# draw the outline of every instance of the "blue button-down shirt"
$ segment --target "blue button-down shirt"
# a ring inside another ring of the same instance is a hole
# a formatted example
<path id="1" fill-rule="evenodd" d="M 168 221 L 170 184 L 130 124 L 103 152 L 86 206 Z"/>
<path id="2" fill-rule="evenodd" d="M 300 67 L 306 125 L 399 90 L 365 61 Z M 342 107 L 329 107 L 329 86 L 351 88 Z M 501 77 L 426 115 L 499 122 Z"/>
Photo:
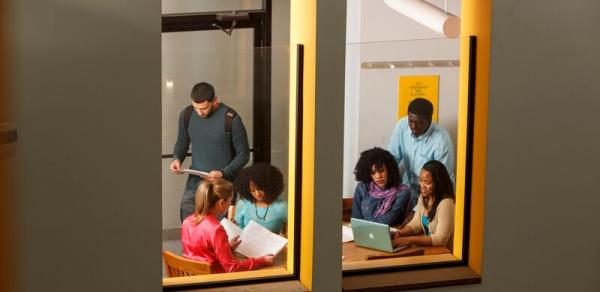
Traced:
<path id="1" fill-rule="evenodd" d="M 418 137 L 414 137 L 408 125 L 408 117 L 401 118 L 395 127 L 388 146 L 388 150 L 393 154 L 397 162 L 404 161 L 405 171 L 403 177 L 403 183 L 410 187 L 414 205 L 419 194 L 418 190 L 419 184 L 419 175 L 422 168 L 425 163 L 431 160 L 437 160 L 443 163 L 446 167 L 453 183 L 455 182 L 454 173 L 454 149 L 453 144 L 447 131 L 442 127 L 432 122 L 430 126 L 425 133 Z"/>

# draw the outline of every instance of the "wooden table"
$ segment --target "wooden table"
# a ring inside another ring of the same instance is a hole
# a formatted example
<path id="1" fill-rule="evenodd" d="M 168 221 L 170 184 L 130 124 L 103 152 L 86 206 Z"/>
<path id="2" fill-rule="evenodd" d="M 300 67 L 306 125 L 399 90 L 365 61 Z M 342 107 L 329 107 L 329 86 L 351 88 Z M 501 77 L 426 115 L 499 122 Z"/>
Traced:
<path id="1" fill-rule="evenodd" d="M 367 256 L 377 255 L 382 254 L 387 254 L 392 255 L 395 253 L 389 253 L 372 249 L 356 246 L 353 240 L 352 242 L 347 242 L 342 244 L 342 254 L 344 258 L 342 262 L 362 261 L 366 260 Z M 423 247 L 411 246 L 397 253 L 409 253 L 416 250 L 420 249 L 424 249 L 424 255 L 428 255 L 450 253 L 448 249 L 444 247 Z"/>
<path id="2" fill-rule="evenodd" d="M 457 260 L 455 256 L 451 254 L 447 248 L 443 247 L 422 247 L 412 246 L 395 253 L 389 253 L 372 249 L 356 246 L 354 242 L 347 242 L 342 244 L 342 271 L 350 271 L 381 267 L 387 267 L 428 263 L 453 261 Z M 409 254 L 410 255 L 398 257 L 399 253 L 401 255 Z M 367 257 L 375 257 L 375 259 L 367 259 Z M 418 252 L 421 255 L 413 255 Z"/>

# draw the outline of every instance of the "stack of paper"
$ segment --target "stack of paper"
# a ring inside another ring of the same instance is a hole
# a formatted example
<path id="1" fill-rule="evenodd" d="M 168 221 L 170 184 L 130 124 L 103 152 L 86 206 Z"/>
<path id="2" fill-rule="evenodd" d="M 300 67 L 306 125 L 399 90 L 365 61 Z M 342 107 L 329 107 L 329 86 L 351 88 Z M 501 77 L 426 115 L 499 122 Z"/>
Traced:
<path id="1" fill-rule="evenodd" d="M 231 243 L 233 238 L 240 235 L 242 233 L 242 229 L 237 225 L 232 222 L 226 218 L 223 218 L 220 222 L 221 224 L 224 228 L 228 236 L 229 242 Z"/>
<path id="2" fill-rule="evenodd" d="M 353 232 L 351 227 L 350 226 L 342 225 L 342 241 L 343 243 L 352 241 L 354 240 L 353 236 Z"/>
<path id="3" fill-rule="evenodd" d="M 272 232 L 258 223 L 251 221 L 243 230 L 232 222 L 226 218 L 222 218 L 221 222 L 230 240 L 239 235 L 241 242 L 235 251 L 247 257 L 260 257 L 268 254 L 277 255 L 287 244 L 287 239 Z"/>

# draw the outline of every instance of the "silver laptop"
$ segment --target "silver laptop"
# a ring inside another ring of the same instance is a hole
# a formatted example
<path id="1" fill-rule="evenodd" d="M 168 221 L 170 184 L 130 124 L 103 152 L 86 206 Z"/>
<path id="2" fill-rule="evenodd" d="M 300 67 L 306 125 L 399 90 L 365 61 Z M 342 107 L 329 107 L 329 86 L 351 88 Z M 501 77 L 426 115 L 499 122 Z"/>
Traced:
<path id="1" fill-rule="evenodd" d="M 394 248 L 392 243 L 389 225 L 353 218 L 351 218 L 351 223 L 355 244 L 358 246 L 374 249 L 389 252 L 396 252 L 406 247 L 407 246 L 401 246 Z"/>

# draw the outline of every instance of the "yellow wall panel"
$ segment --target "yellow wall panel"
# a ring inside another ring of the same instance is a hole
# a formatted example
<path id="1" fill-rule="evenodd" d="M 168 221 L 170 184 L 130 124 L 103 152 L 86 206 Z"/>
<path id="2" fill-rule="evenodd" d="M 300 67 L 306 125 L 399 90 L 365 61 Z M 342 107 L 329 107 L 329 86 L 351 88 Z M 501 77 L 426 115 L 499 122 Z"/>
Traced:
<path id="1" fill-rule="evenodd" d="M 439 75 L 430 75 L 426 76 L 399 76 L 398 95 L 398 103 L 397 118 L 399 119 L 407 115 L 409 103 L 416 98 L 424 98 L 430 101 L 433 105 L 434 111 L 432 115 L 433 122 L 438 122 L 439 80 Z"/>
<path id="2" fill-rule="evenodd" d="M 303 78 L 304 84 L 303 91 L 304 97 L 303 112 L 304 110 L 303 128 L 302 161 L 297 163 L 302 163 L 302 182 L 294 182 L 302 184 L 302 207 L 301 242 L 302 248 L 300 262 L 300 282 L 312 290 L 313 255 L 314 221 L 314 186 L 315 108 L 315 85 L 316 55 L 316 0 L 292 0 L 290 4 L 291 11 L 290 16 L 290 45 L 291 51 L 290 96 L 296 96 L 296 47 L 299 43 L 304 45 L 304 74 Z M 294 124 L 290 119 L 290 125 Z M 295 113 L 295 109 L 290 113 Z M 289 169 L 293 169 L 292 164 Z M 291 185 L 288 189 L 293 189 Z"/>
<path id="3" fill-rule="evenodd" d="M 470 229 L 469 248 L 469 266 L 475 271 L 481 274 L 482 266 L 484 209 L 487 132 L 488 107 L 490 43 L 491 13 L 491 0 L 466 0 L 462 2 L 461 17 L 461 35 L 467 37 L 472 35 L 477 37 L 476 63 L 475 110 L 475 118 L 473 142 L 473 159 L 471 195 Z M 461 45 L 461 54 L 460 77 L 461 83 L 459 91 L 459 117 L 463 117 L 459 122 L 459 137 L 464 137 L 466 132 L 466 123 L 468 84 L 462 80 L 468 80 L 468 62 L 462 62 L 468 59 L 469 52 L 467 43 L 464 39 Z M 465 143 L 464 139 L 457 141 L 457 166 L 464 166 Z M 464 167 L 457 169 L 457 181 L 464 180 Z M 457 216 L 457 226 L 462 226 L 462 216 Z M 456 247 L 455 250 L 461 258 L 460 248 Z M 464 194 L 464 190 L 457 189 L 457 194 Z M 457 210 L 456 214 L 461 214 L 462 210 Z M 457 206 L 460 201 L 457 197 Z M 464 200 L 463 196 L 460 200 Z"/>

